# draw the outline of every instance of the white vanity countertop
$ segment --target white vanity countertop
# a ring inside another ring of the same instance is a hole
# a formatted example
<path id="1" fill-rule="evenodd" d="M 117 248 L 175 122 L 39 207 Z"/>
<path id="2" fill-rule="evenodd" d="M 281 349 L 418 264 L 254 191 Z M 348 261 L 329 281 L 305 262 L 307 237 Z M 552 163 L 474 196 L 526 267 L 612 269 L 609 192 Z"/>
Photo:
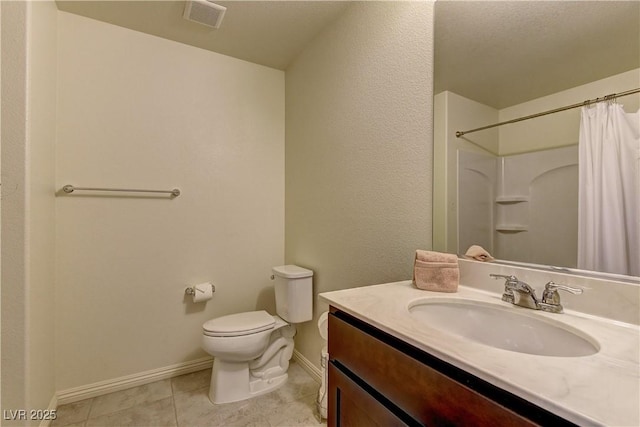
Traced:
<path id="1" fill-rule="evenodd" d="M 400 282 L 323 293 L 319 296 L 329 304 L 449 363 L 579 425 L 640 426 L 640 326 L 634 325 L 567 310 L 562 314 L 547 313 L 515 306 L 502 301 L 500 295 L 460 285 L 457 293 L 441 293 L 419 290 L 408 281 Z M 578 357 L 556 357 L 532 355 L 494 348 L 429 327 L 409 314 L 408 306 L 415 300 L 444 297 L 466 299 L 498 304 L 508 309 L 523 310 L 564 323 L 589 335 L 599 343 L 600 351 L 594 355 Z"/>

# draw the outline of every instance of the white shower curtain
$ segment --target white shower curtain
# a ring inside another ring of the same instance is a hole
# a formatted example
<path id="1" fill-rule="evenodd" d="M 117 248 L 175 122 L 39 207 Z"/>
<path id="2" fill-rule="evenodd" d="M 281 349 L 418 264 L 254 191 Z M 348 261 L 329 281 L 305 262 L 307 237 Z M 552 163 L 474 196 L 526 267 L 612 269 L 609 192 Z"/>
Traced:
<path id="1" fill-rule="evenodd" d="M 579 193 L 578 268 L 627 275 L 640 276 L 640 112 L 635 113 L 626 113 L 620 104 L 612 102 L 601 102 L 594 106 L 582 107 L 579 142 Z"/>

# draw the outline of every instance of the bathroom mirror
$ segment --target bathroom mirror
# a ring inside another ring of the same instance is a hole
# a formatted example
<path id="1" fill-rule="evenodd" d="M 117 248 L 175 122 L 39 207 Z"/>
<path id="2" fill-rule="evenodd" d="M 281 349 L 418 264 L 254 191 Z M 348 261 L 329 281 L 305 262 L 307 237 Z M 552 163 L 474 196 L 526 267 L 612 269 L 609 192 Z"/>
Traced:
<path id="1" fill-rule="evenodd" d="M 574 1 L 552 2 L 526 1 L 441 1 L 435 3 L 434 138 L 434 249 L 461 254 L 472 244 L 481 244 L 501 262 L 527 264 L 542 268 L 576 269 L 577 265 L 577 240 L 578 170 L 577 149 L 580 108 L 456 137 L 455 133 L 557 108 L 640 87 L 640 3 L 623 1 Z M 640 95 L 636 94 L 618 99 L 627 112 L 639 111 Z"/>

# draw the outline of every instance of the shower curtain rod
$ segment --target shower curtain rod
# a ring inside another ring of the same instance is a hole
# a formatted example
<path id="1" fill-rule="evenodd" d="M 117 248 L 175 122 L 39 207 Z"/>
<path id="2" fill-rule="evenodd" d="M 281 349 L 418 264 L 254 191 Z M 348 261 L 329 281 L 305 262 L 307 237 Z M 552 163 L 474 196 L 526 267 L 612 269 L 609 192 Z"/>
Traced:
<path id="1" fill-rule="evenodd" d="M 612 100 L 616 98 L 633 94 L 640 93 L 640 88 L 634 89 L 619 93 L 612 94 L 579 103 L 574 104 L 547 111 L 510 120 L 466 131 L 456 131 L 456 137 L 460 137 L 466 134 L 483 130 L 504 125 L 526 120 L 563 111 L 584 106 L 587 106 L 593 103 Z"/>

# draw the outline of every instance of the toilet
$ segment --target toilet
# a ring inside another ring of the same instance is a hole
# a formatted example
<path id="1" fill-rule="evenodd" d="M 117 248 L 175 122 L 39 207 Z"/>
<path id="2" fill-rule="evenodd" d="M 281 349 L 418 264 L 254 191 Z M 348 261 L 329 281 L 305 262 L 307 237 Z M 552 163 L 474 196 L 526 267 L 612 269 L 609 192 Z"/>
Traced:
<path id="1" fill-rule="evenodd" d="M 311 320 L 313 316 L 312 279 L 313 271 L 294 265 L 285 265 L 272 268 L 274 281 L 277 315 L 272 315 L 263 310 L 246 312 L 228 315 L 212 319 L 203 324 L 203 349 L 214 357 L 209 396 L 212 403 L 219 404 L 240 401 L 275 390 L 286 382 L 288 376 L 287 372 L 294 347 L 295 324 Z"/>

